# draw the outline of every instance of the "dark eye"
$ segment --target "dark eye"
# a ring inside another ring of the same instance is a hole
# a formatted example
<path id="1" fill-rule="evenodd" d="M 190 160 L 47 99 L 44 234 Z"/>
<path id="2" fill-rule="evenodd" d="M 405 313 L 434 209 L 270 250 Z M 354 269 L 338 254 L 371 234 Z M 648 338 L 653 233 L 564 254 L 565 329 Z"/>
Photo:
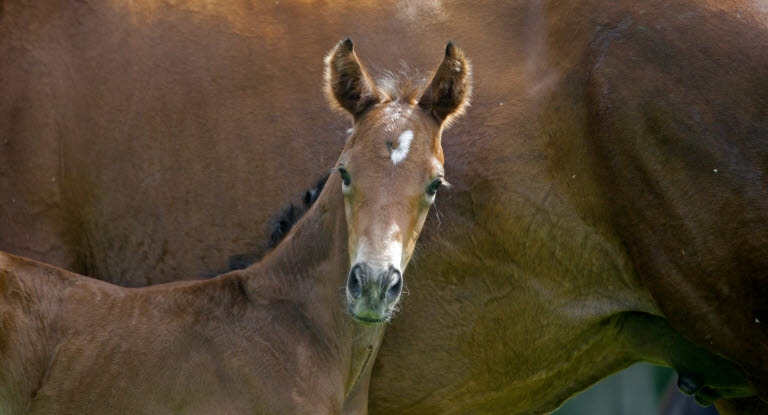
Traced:
<path id="1" fill-rule="evenodd" d="M 427 187 L 426 191 L 427 195 L 431 197 L 435 195 L 438 189 L 442 184 L 442 180 L 440 178 L 436 179 Z"/>
<path id="2" fill-rule="evenodd" d="M 350 178 L 349 174 L 345 168 L 343 167 L 339 167 L 338 170 L 340 174 L 343 181 L 344 186 L 349 186 L 350 184 Z"/>

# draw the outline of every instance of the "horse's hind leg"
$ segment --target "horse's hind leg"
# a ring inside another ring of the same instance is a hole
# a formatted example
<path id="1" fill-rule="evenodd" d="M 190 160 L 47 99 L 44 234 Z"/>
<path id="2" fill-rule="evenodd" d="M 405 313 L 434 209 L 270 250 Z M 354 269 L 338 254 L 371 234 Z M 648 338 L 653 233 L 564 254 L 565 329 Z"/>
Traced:
<path id="1" fill-rule="evenodd" d="M 709 406 L 719 399 L 742 398 L 754 396 L 755 394 L 744 372 L 735 364 L 689 341 L 672 328 L 664 318 L 640 312 L 624 313 L 619 336 L 624 340 L 626 347 L 640 359 L 656 364 L 672 367 L 678 372 L 679 377 L 678 386 L 682 392 L 696 397 L 697 402 L 703 406 Z"/>

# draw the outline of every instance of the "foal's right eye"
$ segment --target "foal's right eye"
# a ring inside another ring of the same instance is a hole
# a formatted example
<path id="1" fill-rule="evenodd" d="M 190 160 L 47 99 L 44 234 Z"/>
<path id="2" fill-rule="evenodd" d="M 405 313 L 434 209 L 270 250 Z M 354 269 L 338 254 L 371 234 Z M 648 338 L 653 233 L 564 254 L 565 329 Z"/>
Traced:
<path id="1" fill-rule="evenodd" d="M 349 186 L 350 184 L 350 178 L 349 174 L 345 168 L 343 167 L 339 167 L 338 170 L 341 176 L 343 183 L 344 186 Z"/>
<path id="2" fill-rule="evenodd" d="M 426 192 L 429 197 L 434 197 L 438 189 L 442 184 L 443 183 L 441 179 L 439 178 L 437 179 L 436 179 L 427 187 Z"/>

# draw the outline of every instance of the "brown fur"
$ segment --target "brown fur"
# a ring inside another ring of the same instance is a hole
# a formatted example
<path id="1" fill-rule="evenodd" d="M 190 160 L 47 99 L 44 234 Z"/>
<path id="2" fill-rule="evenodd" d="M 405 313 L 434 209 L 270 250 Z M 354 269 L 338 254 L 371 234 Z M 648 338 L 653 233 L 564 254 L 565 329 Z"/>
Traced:
<path id="1" fill-rule="evenodd" d="M 0 27 L 0 248 L 121 284 L 143 285 L 191 277 L 225 268 L 228 255 L 259 250 L 270 217 L 334 164 L 349 122 L 326 111 L 319 90 L 321 52 L 342 36 L 353 36 L 369 68 L 397 68 L 396 57 L 417 68 L 432 68 L 435 53 L 453 38 L 471 54 L 475 72 L 473 110 L 442 138 L 452 190 L 439 194 L 407 273 L 409 294 L 387 334 L 371 378 L 371 413 L 544 413 L 605 376 L 642 359 L 693 371 L 676 353 L 649 347 L 682 342 L 669 330 L 644 343 L 644 335 L 628 329 L 641 312 L 666 317 L 673 328 L 702 347 L 739 363 L 766 397 L 765 269 L 766 215 L 765 69 L 768 65 L 765 13 L 755 1 L 477 1 L 380 3 L 341 1 L 321 6 L 290 2 L 116 2 L 46 2 L 35 5 L 5 0 Z"/>
<path id="2" fill-rule="evenodd" d="M 382 327 L 362 327 L 349 318 L 337 292 L 349 267 L 344 244 L 333 241 L 344 232 L 343 203 L 337 192 L 329 192 L 317 204 L 330 212 L 326 216 L 313 209 L 286 241 L 263 262 L 252 267 L 203 282 L 180 282 L 139 289 L 119 287 L 26 259 L 0 253 L 3 291 L 0 313 L 3 322 L 0 374 L 0 411 L 5 414 L 212 413 L 339 413 L 361 372 L 365 371 L 381 341 Z"/>

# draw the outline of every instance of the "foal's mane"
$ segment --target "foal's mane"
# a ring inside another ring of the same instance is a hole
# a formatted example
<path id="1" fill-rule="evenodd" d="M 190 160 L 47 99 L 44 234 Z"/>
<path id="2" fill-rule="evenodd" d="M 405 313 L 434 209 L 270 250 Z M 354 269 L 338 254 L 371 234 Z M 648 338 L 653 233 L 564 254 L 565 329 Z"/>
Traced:
<path id="1" fill-rule="evenodd" d="M 233 255 L 228 258 L 228 271 L 242 269 L 246 268 L 259 260 L 278 245 L 287 235 L 293 227 L 306 213 L 316 201 L 329 177 L 329 173 L 327 171 L 313 186 L 304 191 L 300 202 L 288 202 L 269 222 L 269 226 L 270 234 L 267 240 L 263 245 L 263 251 L 259 254 L 237 254 Z"/>
<path id="2" fill-rule="evenodd" d="M 416 70 L 411 70 L 403 63 L 403 69 L 397 72 L 389 71 L 382 71 L 382 75 L 374 81 L 375 85 L 382 102 L 397 101 L 401 100 L 410 103 L 415 103 L 422 95 L 431 77 L 425 76 Z"/>

